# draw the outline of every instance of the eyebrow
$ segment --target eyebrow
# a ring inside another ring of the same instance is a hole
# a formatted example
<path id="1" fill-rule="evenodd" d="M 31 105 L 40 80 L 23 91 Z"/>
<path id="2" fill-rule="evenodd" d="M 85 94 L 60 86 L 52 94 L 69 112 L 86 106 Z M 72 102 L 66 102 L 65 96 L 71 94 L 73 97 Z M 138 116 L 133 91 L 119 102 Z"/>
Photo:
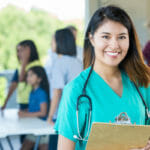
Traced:
<path id="1" fill-rule="evenodd" d="M 108 32 L 103 32 L 100 34 L 105 34 L 110 35 L 110 33 Z M 121 33 L 118 35 L 127 35 L 127 33 Z"/>

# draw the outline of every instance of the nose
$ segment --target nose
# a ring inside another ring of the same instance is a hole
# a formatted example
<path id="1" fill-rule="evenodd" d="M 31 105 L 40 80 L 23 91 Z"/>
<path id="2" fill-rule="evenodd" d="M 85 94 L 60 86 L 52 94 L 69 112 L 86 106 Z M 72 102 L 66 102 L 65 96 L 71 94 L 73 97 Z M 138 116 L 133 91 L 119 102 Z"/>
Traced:
<path id="1" fill-rule="evenodd" d="M 119 47 L 119 43 L 117 39 L 116 38 L 112 38 L 110 41 L 109 45 L 112 50 L 118 49 Z"/>

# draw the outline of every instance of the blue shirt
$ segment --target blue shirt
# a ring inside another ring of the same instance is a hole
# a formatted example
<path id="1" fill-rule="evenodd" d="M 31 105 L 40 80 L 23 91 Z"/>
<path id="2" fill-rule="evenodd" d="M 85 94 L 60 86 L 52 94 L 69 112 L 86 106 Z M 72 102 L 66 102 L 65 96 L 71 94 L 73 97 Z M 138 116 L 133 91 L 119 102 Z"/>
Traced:
<path id="1" fill-rule="evenodd" d="M 86 94 L 91 97 L 92 103 L 92 107 L 93 107 L 92 111 L 91 126 L 93 122 L 103 122 L 107 123 L 111 122 L 115 122 L 115 118 L 122 112 L 126 112 L 130 118 L 132 123 L 141 124 L 141 125 L 145 124 L 145 108 L 141 99 L 134 85 L 129 78 L 127 74 L 123 71 L 121 71 L 122 80 L 123 86 L 123 92 L 121 97 L 117 95 L 111 87 L 93 70 L 88 82 L 86 89 Z M 66 86 L 63 93 L 59 109 L 58 116 L 54 129 L 60 134 L 76 143 L 75 150 L 85 150 L 86 146 L 86 142 L 81 142 L 73 137 L 74 135 L 78 136 L 77 127 L 76 105 L 78 96 L 82 94 L 82 90 L 90 70 L 89 68 L 84 71 L 75 79 Z M 83 97 L 79 106 L 79 127 L 81 134 L 85 136 L 87 132 L 88 119 L 89 113 L 89 104 L 87 100 Z M 148 106 L 150 106 L 150 88 L 140 87 L 140 90 Z"/>
<path id="2" fill-rule="evenodd" d="M 42 103 L 47 103 L 48 106 L 48 96 L 45 91 L 41 88 L 37 88 L 37 89 L 31 91 L 29 99 L 29 106 L 28 111 L 31 112 L 39 112 L 40 111 L 40 107 Z M 47 116 L 43 117 L 40 119 L 46 120 Z"/>

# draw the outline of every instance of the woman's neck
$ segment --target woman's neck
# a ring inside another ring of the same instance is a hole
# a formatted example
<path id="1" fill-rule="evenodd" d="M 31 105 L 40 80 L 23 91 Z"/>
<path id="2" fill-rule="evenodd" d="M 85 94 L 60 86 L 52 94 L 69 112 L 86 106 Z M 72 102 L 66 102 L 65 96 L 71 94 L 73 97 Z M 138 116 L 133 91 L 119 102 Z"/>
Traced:
<path id="1" fill-rule="evenodd" d="M 102 64 L 95 62 L 94 67 L 94 71 L 99 74 L 102 78 L 108 81 L 111 81 L 112 79 L 113 78 L 120 77 L 121 74 L 119 68 L 118 67 L 114 67 L 103 64 Z"/>
<path id="2" fill-rule="evenodd" d="M 39 86 L 39 84 L 36 84 L 32 86 L 33 90 L 36 90 Z"/>
<path id="3" fill-rule="evenodd" d="M 94 68 L 94 69 L 103 79 L 112 89 L 118 96 L 122 97 L 123 89 L 123 84 L 122 79 L 121 72 L 118 67 L 114 67 L 106 65 L 107 64 L 97 63 L 95 61 Z"/>

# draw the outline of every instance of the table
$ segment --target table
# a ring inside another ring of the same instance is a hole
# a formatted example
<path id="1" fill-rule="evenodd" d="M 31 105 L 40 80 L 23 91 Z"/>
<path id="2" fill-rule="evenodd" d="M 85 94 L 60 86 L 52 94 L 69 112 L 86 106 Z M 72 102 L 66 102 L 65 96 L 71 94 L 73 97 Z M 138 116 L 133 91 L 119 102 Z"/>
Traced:
<path id="1" fill-rule="evenodd" d="M 7 140 L 11 149 L 12 150 L 13 150 L 13 147 L 9 138 L 9 136 L 14 135 L 19 135 L 26 134 L 24 135 L 30 134 L 32 134 L 38 137 L 37 138 L 34 148 L 34 150 L 37 150 L 40 139 L 40 136 L 45 135 L 56 134 L 52 126 L 50 126 L 47 122 L 42 120 L 38 118 L 19 118 L 18 115 L 18 110 L 16 109 L 7 109 L 3 111 L 4 115 L 0 114 L 0 138 L 7 138 Z M 1 142 L 0 143 L 0 148 L 3 149 Z"/>

